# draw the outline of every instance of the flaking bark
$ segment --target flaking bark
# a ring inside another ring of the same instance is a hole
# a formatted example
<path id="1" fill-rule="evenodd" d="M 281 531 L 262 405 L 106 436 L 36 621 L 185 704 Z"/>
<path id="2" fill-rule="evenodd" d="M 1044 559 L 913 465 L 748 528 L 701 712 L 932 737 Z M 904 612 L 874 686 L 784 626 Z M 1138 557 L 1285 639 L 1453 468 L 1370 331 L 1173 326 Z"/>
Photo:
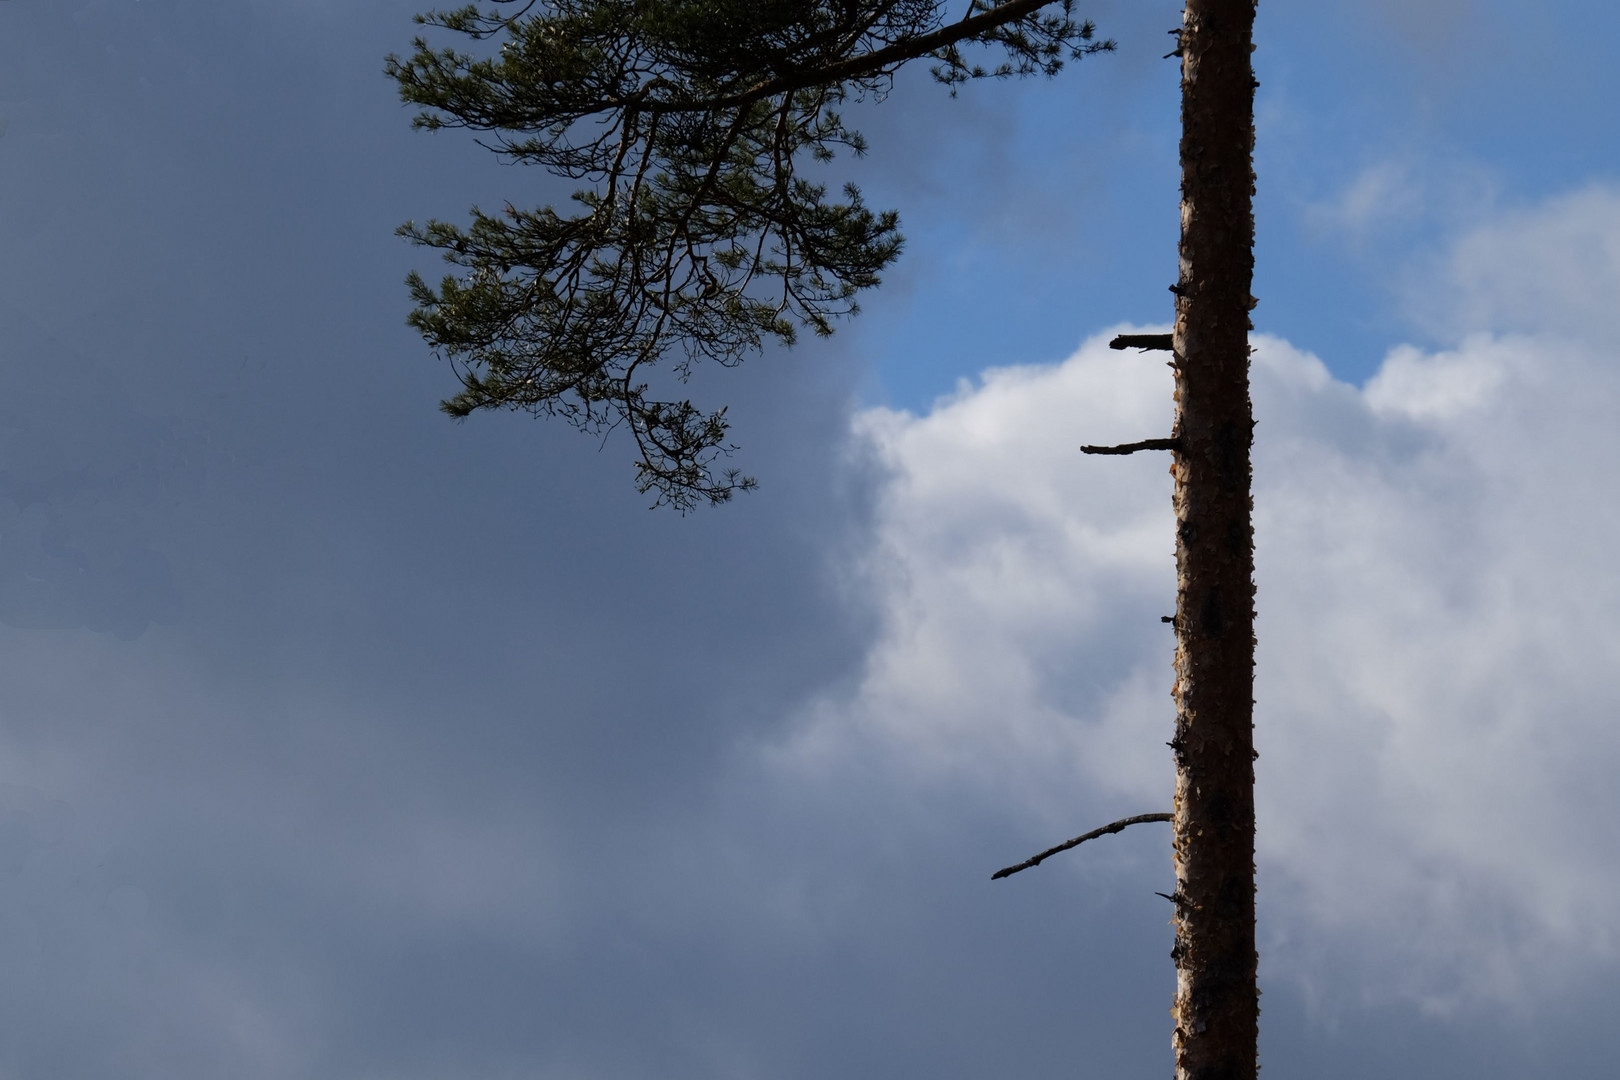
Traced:
<path id="1" fill-rule="evenodd" d="M 1254 918 L 1253 679 L 1253 555 L 1250 488 L 1253 420 L 1248 381 L 1253 239 L 1253 78 L 1250 54 L 1256 0 L 1187 0 L 1179 43 L 1183 74 L 1182 225 L 1174 334 L 1177 447 L 1173 463 L 1178 579 L 1175 752 L 1177 767 L 1173 828 L 1176 878 L 1174 1043 L 1177 1080 L 1253 1080 L 1257 1074 L 1258 997 Z"/>

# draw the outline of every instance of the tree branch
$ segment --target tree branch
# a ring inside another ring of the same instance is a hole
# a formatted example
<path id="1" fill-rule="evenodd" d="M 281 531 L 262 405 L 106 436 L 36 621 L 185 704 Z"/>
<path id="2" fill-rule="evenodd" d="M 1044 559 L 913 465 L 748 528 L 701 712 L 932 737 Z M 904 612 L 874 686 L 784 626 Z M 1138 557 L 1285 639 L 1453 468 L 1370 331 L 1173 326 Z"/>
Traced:
<path id="1" fill-rule="evenodd" d="M 810 68 L 764 81 L 744 91 L 722 97 L 684 101 L 662 101 L 644 98 L 645 89 L 630 98 L 604 101 L 594 111 L 633 104 L 646 112 L 716 111 L 747 105 L 765 98 L 818 86 L 853 80 L 880 74 L 887 68 L 927 55 L 961 41 L 990 32 L 1053 4 L 1059 0 L 1008 0 L 991 10 L 965 18 L 932 32 L 861 55 L 816 68 Z"/>
<path id="2" fill-rule="evenodd" d="M 1040 853 L 1021 863 L 998 870 L 992 876 L 992 880 L 997 880 L 1036 866 L 1049 857 L 1101 836 L 1119 832 L 1130 825 L 1149 822 L 1168 822 L 1174 820 L 1171 813 L 1152 813 L 1128 817 L 1083 834 Z"/>
<path id="3" fill-rule="evenodd" d="M 1175 437 L 1164 439 L 1150 439 L 1137 442 L 1108 446 L 1085 445 L 1080 448 L 1082 452 L 1088 454 L 1113 455 L 1122 455 L 1149 450 L 1179 450 L 1181 446 L 1180 438 Z"/>
<path id="4" fill-rule="evenodd" d="M 1111 349 L 1120 350 L 1128 348 L 1136 348 L 1146 350 L 1173 351 L 1173 334 L 1122 335 L 1115 336 L 1109 343 Z"/>

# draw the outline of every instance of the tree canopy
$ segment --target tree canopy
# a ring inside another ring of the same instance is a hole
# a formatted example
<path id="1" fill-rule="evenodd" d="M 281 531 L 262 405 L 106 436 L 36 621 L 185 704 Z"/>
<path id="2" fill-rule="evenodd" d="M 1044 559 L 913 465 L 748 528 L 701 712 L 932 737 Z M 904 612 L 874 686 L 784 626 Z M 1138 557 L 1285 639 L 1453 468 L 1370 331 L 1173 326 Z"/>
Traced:
<path id="1" fill-rule="evenodd" d="M 896 212 L 871 210 L 852 183 L 832 195 L 804 166 L 867 148 L 839 109 L 887 94 L 902 64 L 928 58 L 934 78 L 952 90 L 973 79 L 1056 73 L 1067 61 L 1114 47 L 1072 14 L 1072 0 L 975 0 L 952 22 L 940 0 L 494 0 L 494 5 L 417 15 L 418 24 L 462 37 L 463 49 L 439 48 L 419 36 L 409 57 L 390 56 L 386 65 L 421 129 L 468 128 L 497 155 L 581 182 L 570 207 L 473 209 L 468 227 L 436 220 L 402 226 L 401 235 L 440 252 L 456 269 L 434 286 L 413 272 L 411 325 L 454 367 L 461 389 L 441 406 L 453 417 L 495 407 L 558 416 L 591 433 L 625 426 L 636 442 L 638 489 L 680 509 L 724 501 L 755 481 L 721 462 L 728 453 L 726 409 L 700 409 L 677 391 L 700 360 L 732 366 L 773 339 L 790 345 L 803 327 L 824 336 L 897 257 L 903 245 Z M 997 58 L 981 64 L 969 52 L 976 46 Z"/>

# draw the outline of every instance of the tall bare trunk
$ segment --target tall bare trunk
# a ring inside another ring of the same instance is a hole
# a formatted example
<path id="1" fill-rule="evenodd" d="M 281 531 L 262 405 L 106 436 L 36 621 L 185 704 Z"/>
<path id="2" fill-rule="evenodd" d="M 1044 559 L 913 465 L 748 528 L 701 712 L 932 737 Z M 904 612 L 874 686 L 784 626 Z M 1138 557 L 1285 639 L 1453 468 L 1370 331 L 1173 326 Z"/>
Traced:
<path id="1" fill-rule="evenodd" d="M 1183 75 L 1182 224 L 1174 338 L 1177 412 L 1174 463 L 1178 580 L 1175 753 L 1177 765 L 1174 824 L 1177 993 L 1173 1014 L 1177 1080 L 1252 1080 L 1257 1074 L 1258 1001 L 1255 950 L 1253 750 L 1253 564 L 1250 451 L 1253 425 L 1248 380 L 1253 242 L 1253 79 L 1250 52 L 1256 0 L 1187 0 L 1180 42 Z"/>

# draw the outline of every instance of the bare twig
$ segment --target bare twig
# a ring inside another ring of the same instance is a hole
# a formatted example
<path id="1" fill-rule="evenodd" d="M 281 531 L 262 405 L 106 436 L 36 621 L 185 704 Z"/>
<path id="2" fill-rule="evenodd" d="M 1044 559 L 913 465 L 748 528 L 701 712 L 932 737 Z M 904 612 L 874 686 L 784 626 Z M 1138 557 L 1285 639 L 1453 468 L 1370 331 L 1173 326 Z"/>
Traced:
<path id="1" fill-rule="evenodd" d="M 1121 455 L 1150 450 L 1180 450 L 1180 439 L 1172 437 L 1164 439 L 1150 439 L 1137 442 L 1108 446 L 1085 445 L 1080 448 L 1084 454 Z"/>
<path id="2" fill-rule="evenodd" d="M 997 880 L 1036 866 L 1049 857 L 1101 836 L 1119 832 L 1130 825 L 1149 822 L 1170 822 L 1174 816 L 1169 813 L 1151 813 L 1124 818 L 1076 837 L 1040 853 L 1021 863 L 998 870 L 992 876 L 992 880 Z"/>

